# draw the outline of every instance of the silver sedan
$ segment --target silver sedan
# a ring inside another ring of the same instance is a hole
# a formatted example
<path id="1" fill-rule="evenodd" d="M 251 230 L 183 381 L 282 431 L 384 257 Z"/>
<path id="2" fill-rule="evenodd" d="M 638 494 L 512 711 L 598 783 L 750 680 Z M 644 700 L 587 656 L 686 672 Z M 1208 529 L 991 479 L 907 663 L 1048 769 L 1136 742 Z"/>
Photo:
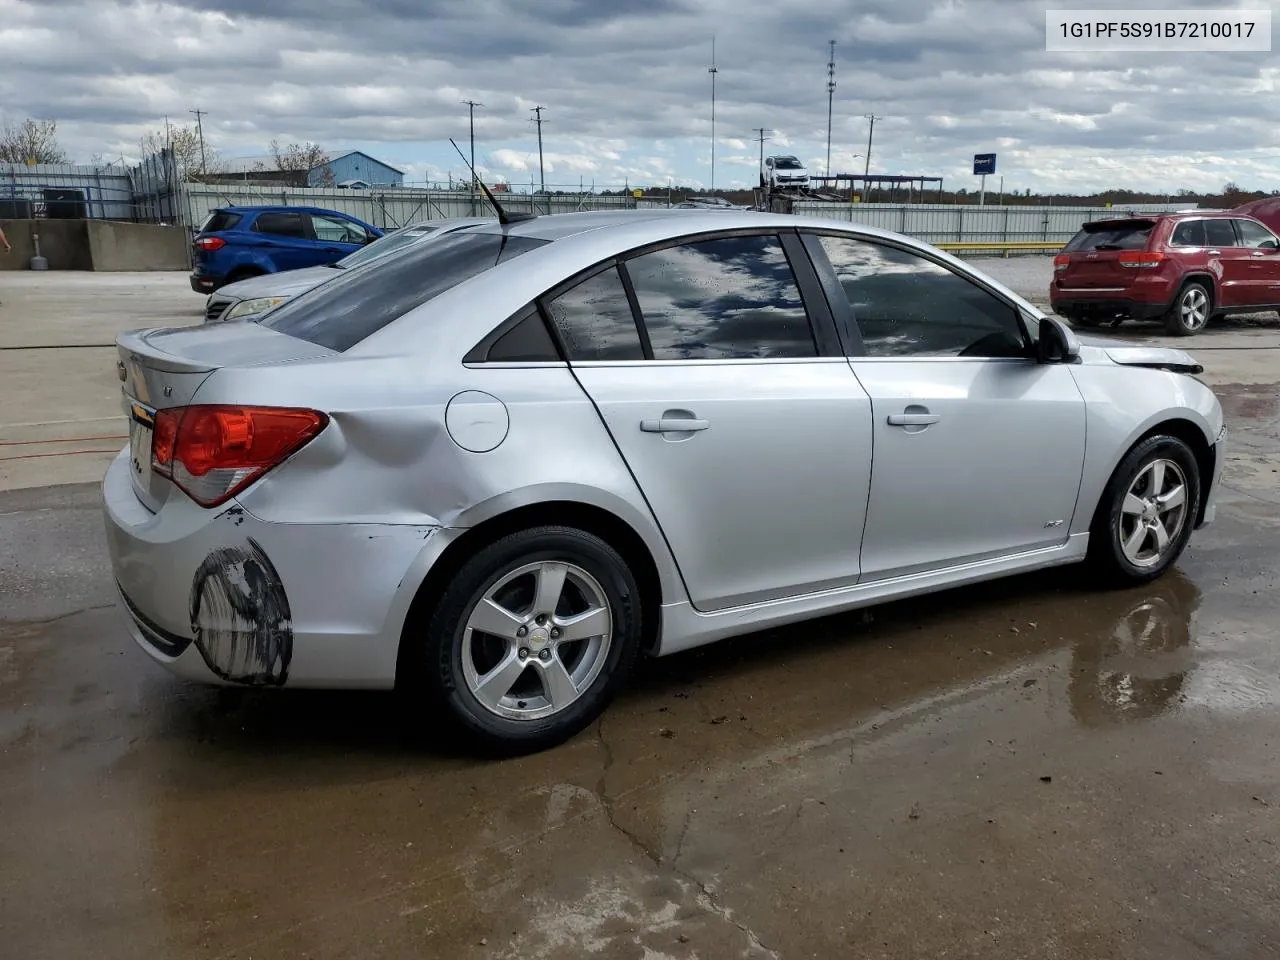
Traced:
<path id="1" fill-rule="evenodd" d="M 117 342 L 131 437 L 103 481 L 108 540 L 123 608 L 141 649 L 178 674 L 198 680 L 252 686 L 403 688 L 490 748 L 536 750 L 575 734 L 601 712 L 641 655 L 666 655 L 734 635 L 1028 570 L 1085 561 L 1109 584 L 1141 583 L 1162 575 L 1213 514 L 1224 440 L 1222 409 L 1185 352 L 1077 339 L 1070 329 L 952 257 L 905 237 L 840 223 L 748 212 L 637 211 L 556 216 L 473 226 L 348 272 L 252 322 L 126 333 Z"/>

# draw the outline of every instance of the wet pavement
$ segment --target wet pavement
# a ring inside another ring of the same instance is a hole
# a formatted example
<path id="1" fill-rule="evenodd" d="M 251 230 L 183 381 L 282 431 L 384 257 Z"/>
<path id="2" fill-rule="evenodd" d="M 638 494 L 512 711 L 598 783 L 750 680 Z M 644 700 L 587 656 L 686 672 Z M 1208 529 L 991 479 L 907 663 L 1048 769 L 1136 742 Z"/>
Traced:
<path id="1" fill-rule="evenodd" d="M 746 637 L 648 664 L 596 727 L 555 751 L 500 763 L 472 760 L 441 732 L 413 733 L 412 706 L 382 694 L 216 690 L 176 680 L 136 651 L 114 606 L 94 485 L 0 492 L 0 958 L 637 958 L 1245 958 L 1280 957 L 1280 404 L 1276 383 L 1216 383 L 1233 432 L 1218 523 L 1197 534 L 1177 569 L 1148 588 L 1100 593 L 1068 567 Z"/>

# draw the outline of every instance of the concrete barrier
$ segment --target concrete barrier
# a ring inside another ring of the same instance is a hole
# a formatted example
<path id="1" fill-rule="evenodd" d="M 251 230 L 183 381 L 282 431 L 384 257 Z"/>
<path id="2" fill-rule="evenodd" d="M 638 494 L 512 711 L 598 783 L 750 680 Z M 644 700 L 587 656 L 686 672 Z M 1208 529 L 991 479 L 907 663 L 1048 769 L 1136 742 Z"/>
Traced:
<path id="1" fill-rule="evenodd" d="M 181 227 L 98 220 L 43 220 L 3 220 L 0 224 L 13 247 L 13 253 L 6 255 L 0 252 L 0 270 L 26 270 L 35 251 L 33 236 L 38 233 L 41 254 L 48 260 L 49 270 L 138 271 L 189 269 L 188 232 Z"/>
<path id="2" fill-rule="evenodd" d="M 178 227 L 99 220 L 87 220 L 89 249 L 94 271 L 149 271 L 190 269 L 188 232 L 183 228 Z"/>

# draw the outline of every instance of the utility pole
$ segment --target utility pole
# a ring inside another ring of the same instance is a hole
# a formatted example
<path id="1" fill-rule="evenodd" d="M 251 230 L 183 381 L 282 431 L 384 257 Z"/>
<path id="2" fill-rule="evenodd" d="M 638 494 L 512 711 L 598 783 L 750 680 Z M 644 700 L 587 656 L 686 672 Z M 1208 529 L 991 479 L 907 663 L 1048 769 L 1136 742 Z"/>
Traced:
<path id="1" fill-rule="evenodd" d="M 207 113 L 199 108 L 187 111 L 194 114 L 197 120 L 197 125 L 201 156 L 201 172 L 202 174 L 207 172 L 205 149 L 202 127 L 202 117 Z"/>
<path id="2" fill-rule="evenodd" d="M 531 109 L 535 114 L 535 121 L 537 128 L 541 193 L 546 194 L 543 156 L 542 123 L 541 113 L 545 107 L 538 105 Z"/>
<path id="3" fill-rule="evenodd" d="M 883 119 L 883 117 L 878 117 L 873 114 L 868 114 L 863 117 L 869 120 L 870 124 L 869 129 L 867 153 L 865 159 L 864 174 L 864 178 L 869 175 L 869 170 L 872 151 L 872 145 L 874 130 L 874 125 L 877 119 Z"/>
<path id="4" fill-rule="evenodd" d="M 474 109 L 478 106 L 483 108 L 484 104 L 471 100 L 465 100 L 461 103 L 469 105 L 470 149 L 471 197 L 471 209 L 474 216 L 475 209 L 477 185 L 476 183 L 477 175 L 475 171 L 475 149 L 474 126 Z"/>
<path id="5" fill-rule="evenodd" d="M 713 34 L 712 43 L 712 62 L 708 72 L 711 76 L 711 133 L 710 188 L 713 192 L 715 188 L 715 147 L 716 143 L 715 128 L 716 80 L 718 69 L 716 64 L 715 43 L 715 37 Z"/>
<path id="6" fill-rule="evenodd" d="M 836 40 L 829 40 L 830 50 L 828 65 L 828 79 L 827 83 L 828 101 L 827 146 L 825 175 L 830 177 L 830 163 L 832 128 L 833 95 L 836 88 L 834 55 Z"/>
<path id="7" fill-rule="evenodd" d="M 763 188 L 765 185 L 763 169 L 763 146 L 768 138 L 764 135 L 769 131 L 765 128 L 752 128 L 757 134 L 756 138 L 760 144 L 759 175 L 760 186 Z"/>

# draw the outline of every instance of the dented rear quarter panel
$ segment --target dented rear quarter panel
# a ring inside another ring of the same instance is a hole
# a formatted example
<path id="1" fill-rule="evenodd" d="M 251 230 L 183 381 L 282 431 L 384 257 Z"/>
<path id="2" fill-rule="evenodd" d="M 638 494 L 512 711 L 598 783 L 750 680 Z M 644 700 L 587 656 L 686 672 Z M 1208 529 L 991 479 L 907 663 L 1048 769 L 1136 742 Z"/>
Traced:
<path id="1" fill-rule="evenodd" d="M 397 551 L 376 573 L 361 571 L 370 581 L 380 577 L 396 590 L 380 633 L 393 658 L 411 601 L 431 566 L 458 533 L 516 508 L 559 500 L 602 508 L 631 526 L 644 541 L 657 565 L 664 602 L 685 598 L 684 587 L 658 524 L 594 408 L 565 363 L 464 366 L 446 353 L 436 358 L 341 356 L 261 367 L 226 368 L 213 373 L 201 388 L 197 401 L 310 406 L 327 412 L 331 422 L 317 438 L 236 498 L 247 514 L 268 524 L 304 526 L 346 524 L 440 531 L 424 540 L 407 564 Z M 502 401 L 509 424 L 500 444 L 486 453 L 460 447 L 445 424 L 449 400 L 466 391 L 479 391 Z M 299 537 L 300 563 L 346 564 L 349 559 L 337 553 L 317 558 L 306 540 Z M 359 562 L 378 565 L 377 553 L 363 555 Z M 294 564 L 270 555 L 282 570 Z"/>

